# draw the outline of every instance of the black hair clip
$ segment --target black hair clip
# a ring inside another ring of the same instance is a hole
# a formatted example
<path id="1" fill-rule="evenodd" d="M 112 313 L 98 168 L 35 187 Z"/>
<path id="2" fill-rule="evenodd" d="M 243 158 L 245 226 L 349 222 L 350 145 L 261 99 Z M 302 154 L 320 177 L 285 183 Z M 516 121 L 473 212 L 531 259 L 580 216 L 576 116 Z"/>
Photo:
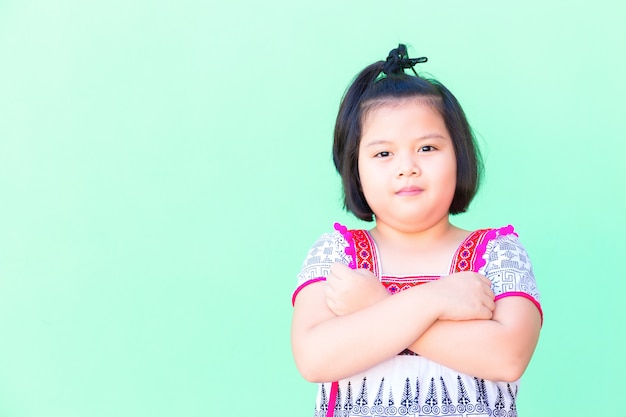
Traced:
<path id="1" fill-rule="evenodd" d="M 413 67 L 417 64 L 427 62 L 428 57 L 410 58 L 408 56 L 406 45 L 400 43 L 397 48 L 390 51 L 382 70 L 382 72 L 387 76 L 391 74 L 400 74 L 404 73 L 404 69 L 410 68 L 417 77 L 418 75 Z"/>

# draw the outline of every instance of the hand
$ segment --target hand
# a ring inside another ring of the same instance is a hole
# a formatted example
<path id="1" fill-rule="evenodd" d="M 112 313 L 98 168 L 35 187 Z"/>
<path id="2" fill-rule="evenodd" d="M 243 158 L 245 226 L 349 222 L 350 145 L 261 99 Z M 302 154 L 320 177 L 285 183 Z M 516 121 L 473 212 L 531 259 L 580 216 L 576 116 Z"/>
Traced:
<path id="1" fill-rule="evenodd" d="M 336 263 L 331 266 L 330 273 L 326 280 L 326 301 L 328 306 L 336 315 L 341 316 L 349 314 L 374 304 L 380 301 L 390 295 L 374 274 L 366 269 L 358 269 L 354 270 L 344 264 Z"/>
<path id="2" fill-rule="evenodd" d="M 461 272 L 449 275 L 427 285 L 432 285 L 432 289 L 437 289 L 434 296 L 439 297 L 438 303 L 441 303 L 442 312 L 439 319 L 444 320 L 461 320 L 484 319 L 491 319 L 495 307 L 494 294 L 491 288 L 491 281 L 484 276 L 474 272 Z"/>

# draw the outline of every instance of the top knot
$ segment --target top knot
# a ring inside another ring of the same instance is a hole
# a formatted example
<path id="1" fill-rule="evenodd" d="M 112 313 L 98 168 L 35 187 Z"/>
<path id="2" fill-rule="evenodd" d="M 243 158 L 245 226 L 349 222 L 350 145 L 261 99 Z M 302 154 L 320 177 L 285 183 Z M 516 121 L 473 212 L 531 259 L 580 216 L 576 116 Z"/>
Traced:
<path id="1" fill-rule="evenodd" d="M 403 74 L 405 69 L 410 68 L 416 76 L 418 76 L 414 68 L 415 64 L 427 62 L 428 57 L 410 58 L 408 56 L 406 45 L 400 43 L 397 48 L 390 51 L 382 70 L 383 73 L 387 76 L 391 74 Z"/>

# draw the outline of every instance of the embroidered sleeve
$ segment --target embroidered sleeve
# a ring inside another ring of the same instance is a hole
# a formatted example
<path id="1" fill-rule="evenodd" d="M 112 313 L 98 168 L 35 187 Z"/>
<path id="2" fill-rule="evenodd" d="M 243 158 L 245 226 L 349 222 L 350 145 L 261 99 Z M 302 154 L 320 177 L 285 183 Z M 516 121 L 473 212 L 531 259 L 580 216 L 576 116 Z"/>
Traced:
<path id="1" fill-rule="evenodd" d="M 494 239 L 487 242 L 487 246 L 483 257 L 486 262 L 479 272 L 488 277 L 491 281 L 496 300 L 509 296 L 522 296 L 527 298 L 535 304 L 541 313 L 540 296 L 536 283 L 531 263 L 526 251 L 515 233 L 498 236 Z"/>
<path id="2" fill-rule="evenodd" d="M 350 256 L 346 254 L 346 248 L 350 247 L 344 236 L 338 230 L 332 233 L 326 233 L 321 236 L 310 249 L 308 254 L 304 261 L 300 272 L 297 277 L 297 287 L 292 296 L 292 302 L 294 302 L 297 295 L 300 290 L 311 283 L 323 280 L 328 276 L 332 264 L 337 262 L 349 265 L 351 260 Z"/>

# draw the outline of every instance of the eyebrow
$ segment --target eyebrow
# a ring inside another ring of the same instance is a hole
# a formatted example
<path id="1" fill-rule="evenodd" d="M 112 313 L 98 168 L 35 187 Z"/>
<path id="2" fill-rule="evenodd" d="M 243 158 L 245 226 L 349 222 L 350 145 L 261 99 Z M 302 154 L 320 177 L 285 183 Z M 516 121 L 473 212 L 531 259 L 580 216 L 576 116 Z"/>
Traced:
<path id="1" fill-rule="evenodd" d="M 432 134 L 427 134 L 423 136 L 415 138 L 415 140 L 419 140 L 436 139 L 443 140 L 447 139 L 442 135 L 437 133 L 430 133 Z M 378 139 L 368 143 L 365 146 L 367 147 L 381 145 L 386 145 L 392 142 L 391 140 L 382 139 Z"/>

